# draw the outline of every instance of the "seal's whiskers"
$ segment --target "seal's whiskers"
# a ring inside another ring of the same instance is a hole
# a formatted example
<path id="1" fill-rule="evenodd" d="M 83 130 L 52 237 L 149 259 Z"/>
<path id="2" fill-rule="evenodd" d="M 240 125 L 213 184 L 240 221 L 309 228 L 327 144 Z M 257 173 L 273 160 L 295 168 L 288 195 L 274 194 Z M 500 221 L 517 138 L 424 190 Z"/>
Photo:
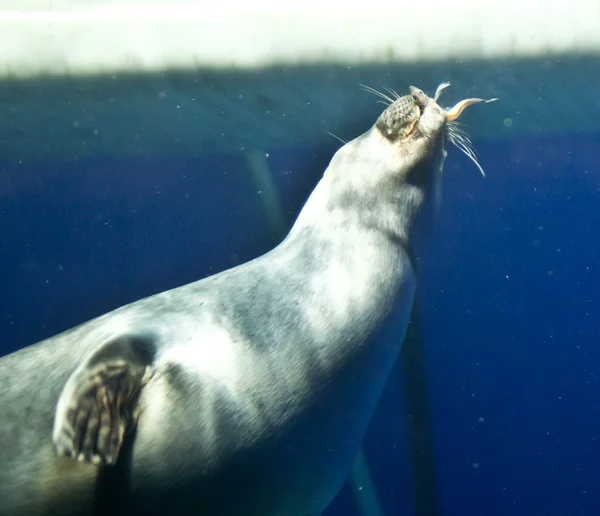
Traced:
<path id="1" fill-rule="evenodd" d="M 481 173 L 483 177 L 487 176 L 479 163 L 471 140 L 456 121 L 448 123 L 447 130 L 448 140 L 473 161 Z"/>
<path id="2" fill-rule="evenodd" d="M 396 100 L 400 98 L 401 96 L 394 90 L 388 87 L 385 87 L 385 90 L 393 96 L 394 100 Z"/>
<path id="3" fill-rule="evenodd" d="M 396 100 L 387 95 L 371 87 L 364 85 L 360 85 L 362 89 L 379 97 L 384 100 L 383 104 L 388 105 L 390 105 Z M 399 95 L 397 93 L 393 92 L 397 95 Z"/>
<path id="4" fill-rule="evenodd" d="M 459 102 L 453 107 L 446 110 L 446 121 L 448 122 L 447 129 L 448 140 L 466 155 L 470 159 L 473 161 L 481 173 L 485 178 L 485 172 L 479 163 L 471 140 L 457 120 L 468 106 L 481 103 L 489 103 L 498 100 L 497 98 L 488 99 L 470 98 Z M 438 86 L 434 99 L 437 102 L 441 92 L 451 84 L 449 83 L 443 83 Z"/>

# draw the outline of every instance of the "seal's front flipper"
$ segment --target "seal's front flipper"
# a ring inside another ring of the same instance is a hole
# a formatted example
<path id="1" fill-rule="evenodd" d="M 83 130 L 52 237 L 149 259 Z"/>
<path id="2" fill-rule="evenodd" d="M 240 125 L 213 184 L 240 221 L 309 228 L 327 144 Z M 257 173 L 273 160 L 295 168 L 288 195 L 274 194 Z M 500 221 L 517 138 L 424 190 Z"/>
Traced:
<path id="1" fill-rule="evenodd" d="M 126 335 L 110 340 L 104 343 L 76 368 L 67 381 L 59 398 L 56 410 L 52 437 L 57 453 L 88 463 L 111 465 L 116 462 L 125 434 L 133 428 L 137 421 L 137 400 L 142 389 L 152 375 L 151 365 L 155 354 L 155 346 L 152 338 Z"/>

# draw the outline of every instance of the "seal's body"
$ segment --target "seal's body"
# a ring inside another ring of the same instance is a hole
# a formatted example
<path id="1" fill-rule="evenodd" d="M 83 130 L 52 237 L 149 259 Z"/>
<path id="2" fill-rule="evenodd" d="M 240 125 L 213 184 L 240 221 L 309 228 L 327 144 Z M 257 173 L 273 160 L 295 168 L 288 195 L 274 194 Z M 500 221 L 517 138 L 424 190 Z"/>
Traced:
<path id="1" fill-rule="evenodd" d="M 369 131 L 339 149 L 286 239 L 272 251 L 250 262 L 195 283 L 143 299 L 0 360 L 0 514 L 25 516 L 47 514 L 192 514 L 227 516 L 317 516 L 328 506 L 348 474 L 373 411 L 399 351 L 411 311 L 415 286 L 415 256 L 429 235 L 439 203 L 448 113 L 415 87 L 410 94 L 392 103 Z M 379 338 L 383 330 L 394 339 Z"/>

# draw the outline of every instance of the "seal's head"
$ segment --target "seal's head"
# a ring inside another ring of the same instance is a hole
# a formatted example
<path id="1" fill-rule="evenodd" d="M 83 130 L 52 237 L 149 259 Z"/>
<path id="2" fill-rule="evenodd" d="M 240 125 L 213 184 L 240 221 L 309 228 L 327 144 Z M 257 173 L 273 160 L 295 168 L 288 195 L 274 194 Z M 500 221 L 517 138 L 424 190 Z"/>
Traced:
<path id="1" fill-rule="evenodd" d="M 402 97 L 390 90 L 395 99 L 370 88 L 366 88 L 383 98 L 389 105 L 376 122 L 375 127 L 387 140 L 414 155 L 426 156 L 435 151 L 437 147 L 441 161 L 445 158 L 445 151 L 446 141 L 450 141 L 466 154 L 476 165 L 484 176 L 486 175 L 477 160 L 469 138 L 460 128 L 456 121 L 465 109 L 472 104 L 493 102 L 498 99 L 485 100 L 476 98 L 465 99 L 449 109 L 442 109 L 437 102 L 442 91 L 451 84 L 443 83 L 438 86 L 434 98 L 428 97 L 423 91 L 410 85 L 410 94 Z M 415 152 L 419 142 L 423 147 L 420 152 Z"/>
<path id="2" fill-rule="evenodd" d="M 394 92 L 392 97 L 368 88 L 383 98 L 388 107 L 384 110 L 370 130 L 348 143 L 337 152 L 328 171 L 331 188 L 331 206 L 351 205 L 355 211 L 362 210 L 362 220 L 368 220 L 371 227 L 378 227 L 413 246 L 414 239 L 426 240 L 432 228 L 441 203 L 442 171 L 446 155 L 447 140 L 455 144 L 476 162 L 469 140 L 456 126 L 456 121 L 467 106 L 488 101 L 480 99 L 465 99 L 450 109 L 444 109 L 438 103 L 439 94 L 450 84 L 442 83 L 432 99 L 421 90 L 411 86 L 409 94 L 401 97 Z"/>
<path id="3" fill-rule="evenodd" d="M 336 214 L 320 225 L 340 225 L 340 220 L 359 221 L 361 225 L 385 234 L 412 247 L 421 247 L 413 240 L 426 240 L 432 228 L 441 203 L 442 171 L 446 155 L 447 140 L 455 144 L 475 160 L 469 140 L 456 126 L 456 120 L 468 105 L 489 101 L 478 99 L 463 100 L 451 109 L 444 109 L 438 103 L 439 94 L 450 84 L 443 83 L 438 88 L 434 97 L 430 98 L 420 89 L 411 86 L 409 95 L 401 97 L 394 92 L 392 97 L 368 88 L 372 92 L 380 96 L 388 105 L 368 131 L 347 143 L 337 151 L 324 175 L 321 185 L 313 193 L 310 206 L 302 212 L 297 228 L 303 226 L 308 219 L 312 224 L 317 217 L 323 218 L 323 213 Z"/>

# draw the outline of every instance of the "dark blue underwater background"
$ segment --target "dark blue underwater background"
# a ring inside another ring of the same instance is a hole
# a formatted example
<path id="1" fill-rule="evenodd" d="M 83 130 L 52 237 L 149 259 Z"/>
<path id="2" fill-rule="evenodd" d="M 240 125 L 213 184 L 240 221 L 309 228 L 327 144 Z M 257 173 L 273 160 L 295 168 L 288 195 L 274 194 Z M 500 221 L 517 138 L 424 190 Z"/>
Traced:
<path id="1" fill-rule="evenodd" d="M 440 514 L 448 516 L 600 515 L 600 267 L 598 260 L 600 205 L 600 134 L 572 134 L 553 137 L 475 143 L 488 176 L 485 180 L 457 150 L 451 148 L 446 167 L 444 203 L 430 255 L 423 267 L 419 296 L 434 432 Z M 262 196 L 253 185 L 241 154 L 224 157 L 100 160 L 31 165 L 3 164 L 0 194 L 0 350 L 3 355 L 57 333 L 128 302 L 204 277 L 262 254 L 275 245 L 259 205 Z M 415 511 L 401 379 L 395 369 L 364 444 L 385 515 L 412 515 Z M 336 148 L 271 151 L 268 158 L 290 225 Z M 358 515 L 355 499 L 348 484 L 326 515 Z"/>

